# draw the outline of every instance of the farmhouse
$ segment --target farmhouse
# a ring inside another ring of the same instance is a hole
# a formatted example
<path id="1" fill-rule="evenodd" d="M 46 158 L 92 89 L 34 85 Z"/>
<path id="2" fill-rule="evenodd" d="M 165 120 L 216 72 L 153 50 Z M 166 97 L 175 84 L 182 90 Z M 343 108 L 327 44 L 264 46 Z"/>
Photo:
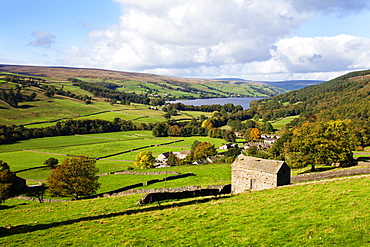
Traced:
<path id="1" fill-rule="evenodd" d="M 189 156 L 191 152 L 188 150 L 183 150 L 180 152 L 174 152 L 174 155 L 176 155 L 176 157 L 180 159 L 184 159 L 188 156 Z"/>
<path id="2" fill-rule="evenodd" d="M 220 150 L 228 150 L 229 149 L 238 147 L 238 145 L 237 144 L 227 143 L 218 148 Z"/>
<path id="3" fill-rule="evenodd" d="M 239 193 L 243 192 L 247 190 L 261 190 L 275 188 L 278 186 L 290 184 L 290 168 L 284 161 L 270 160 L 247 156 L 240 154 L 237 158 L 232 165 L 232 193 Z"/>
<path id="4" fill-rule="evenodd" d="M 156 159 L 156 163 L 165 164 L 167 163 L 168 158 L 170 154 L 170 152 L 167 152 L 159 154 L 158 158 Z"/>

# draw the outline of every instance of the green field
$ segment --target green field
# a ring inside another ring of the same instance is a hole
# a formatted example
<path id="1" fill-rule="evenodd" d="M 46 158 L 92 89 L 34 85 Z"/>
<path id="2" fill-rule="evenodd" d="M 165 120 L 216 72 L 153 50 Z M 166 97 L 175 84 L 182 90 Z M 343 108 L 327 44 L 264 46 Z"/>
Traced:
<path id="1" fill-rule="evenodd" d="M 103 173 L 124 170 L 134 166 L 133 161 L 136 155 L 141 151 L 148 150 L 152 151 L 155 157 L 164 152 L 179 152 L 182 150 L 190 150 L 192 143 L 196 140 L 202 142 L 207 141 L 212 143 L 217 147 L 224 143 L 224 140 L 198 136 L 177 138 L 173 137 L 161 138 L 157 138 L 153 137 L 151 131 L 125 131 L 121 132 L 103 133 L 97 134 L 68 136 L 52 137 L 33 139 L 22 141 L 12 144 L 0 145 L 0 159 L 8 163 L 12 171 L 20 171 L 26 169 L 42 166 L 44 161 L 51 157 L 57 158 L 61 163 L 69 155 L 85 155 L 96 158 L 111 155 L 113 155 L 96 161 L 99 169 L 99 173 Z M 18 176 L 23 178 L 39 180 L 46 180 L 50 173 L 50 168 L 40 168 L 19 172 Z M 102 192 L 112 188 L 111 184 L 116 184 L 119 188 L 130 184 L 120 182 L 119 176 L 109 176 L 109 178 L 102 178 Z M 159 145 L 164 143 L 165 145 L 149 147 L 135 151 L 130 150 L 150 145 Z M 177 169 L 186 169 L 181 167 L 167 169 Z M 178 140 L 183 140 L 175 143 L 169 143 Z M 191 184 L 185 181 L 186 186 Z M 117 154 L 125 151 L 129 151 L 125 153 Z M 145 178 L 142 182 L 149 180 Z M 157 168 L 152 171 L 158 171 Z M 230 179 L 227 174 L 227 179 Z"/>
<path id="2" fill-rule="evenodd" d="M 299 117 L 300 116 L 290 116 L 288 117 L 287 117 L 274 121 L 271 122 L 272 126 L 273 124 L 274 129 L 279 130 L 280 130 L 289 123 L 293 120 Z"/>
<path id="3" fill-rule="evenodd" d="M 361 178 L 355 177 L 350 179 L 297 186 L 289 186 L 276 189 L 216 198 L 211 197 L 177 200 L 140 206 L 134 205 L 142 195 L 136 195 L 79 201 L 44 203 L 29 202 L 13 199 L 7 200 L 0 210 L 0 246 L 7 246 L 357 246 L 368 246 L 370 242 L 369 204 L 368 189 L 370 185 L 369 177 Z"/>

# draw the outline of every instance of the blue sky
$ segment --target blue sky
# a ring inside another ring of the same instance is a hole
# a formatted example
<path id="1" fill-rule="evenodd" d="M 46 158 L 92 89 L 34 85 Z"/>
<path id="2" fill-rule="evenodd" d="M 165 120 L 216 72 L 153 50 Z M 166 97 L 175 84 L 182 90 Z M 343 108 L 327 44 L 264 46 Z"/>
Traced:
<path id="1" fill-rule="evenodd" d="M 0 0 L 1 17 L 0 26 L 0 64 L 16 64 L 100 68 L 124 71 L 152 73 L 171 76 L 206 78 L 235 77 L 251 80 L 277 80 L 310 79 L 327 80 L 353 70 L 370 69 L 370 32 L 367 27 L 370 22 L 370 1 L 364 0 L 184 0 L 47 0 Z"/>

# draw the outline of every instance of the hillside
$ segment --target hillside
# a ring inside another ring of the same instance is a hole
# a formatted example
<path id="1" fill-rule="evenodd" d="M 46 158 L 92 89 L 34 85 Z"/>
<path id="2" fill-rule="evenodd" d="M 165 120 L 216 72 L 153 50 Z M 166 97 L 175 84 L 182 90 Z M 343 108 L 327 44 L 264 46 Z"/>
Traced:
<path id="1" fill-rule="evenodd" d="M 349 119 L 368 119 L 370 116 L 370 69 L 364 71 L 352 72 L 329 81 L 316 85 L 309 86 L 305 88 L 293 91 L 274 97 L 260 100 L 251 107 L 258 111 L 261 117 L 268 119 L 272 119 L 289 116 L 299 115 L 308 117 L 313 114 L 317 119 L 322 120 Z"/>
<path id="2" fill-rule="evenodd" d="M 142 93 L 151 95 L 155 97 L 178 99 L 220 97 L 267 97 L 280 94 L 287 91 L 283 89 L 266 85 L 262 83 L 252 82 L 243 82 L 236 84 L 229 81 L 219 82 L 215 80 L 199 79 L 192 79 L 163 76 L 151 74 L 123 72 L 99 69 L 70 68 L 66 67 L 19 66 L 11 65 L 0 65 L 0 72 L 21 74 L 22 75 L 44 77 L 59 80 L 67 80 L 71 78 L 75 78 L 87 82 L 99 84 L 104 83 L 108 83 L 115 84 L 118 91 L 123 91 L 129 93 Z"/>
<path id="3" fill-rule="evenodd" d="M 370 243 L 369 226 L 369 199 L 368 195 L 369 177 L 355 177 L 340 180 L 296 186 L 289 186 L 276 189 L 215 198 L 214 197 L 177 200 L 140 206 L 134 205 L 142 195 L 133 195 L 122 197 L 103 198 L 90 200 L 41 203 L 12 199 L 8 200 L 0 211 L 0 246 L 56 246 L 101 246 L 339 246 L 366 246 Z"/>

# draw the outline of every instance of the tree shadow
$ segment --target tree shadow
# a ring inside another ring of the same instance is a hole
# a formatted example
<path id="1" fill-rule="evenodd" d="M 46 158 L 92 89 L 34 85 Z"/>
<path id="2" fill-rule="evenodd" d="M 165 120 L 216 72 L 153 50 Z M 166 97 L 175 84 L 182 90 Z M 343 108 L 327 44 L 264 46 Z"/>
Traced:
<path id="1" fill-rule="evenodd" d="M 36 106 L 30 105 L 21 105 L 19 106 L 18 107 L 18 108 L 25 109 L 33 108 Z"/>
<path id="2" fill-rule="evenodd" d="M 4 210 L 9 209 L 22 205 L 26 205 L 28 203 L 22 203 L 20 204 L 14 205 L 8 206 L 10 205 L 0 205 L 0 210 Z"/>
<path id="3" fill-rule="evenodd" d="M 34 225 L 22 225 L 14 226 L 0 227 L 0 238 L 13 235 L 34 232 L 40 230 L 44 230 L 49 229 L 55 227 L 69 225 L 80 222 L 87 221 L 106 219 L 126 215 L 130 215 L 140 213 L 149 212 L 166 209 L 168 208 L 179 207 L 196 204 L 223 199 L 223 198 L 230 197 L 230 195 L 224 195 L 226 196 L 210 197 L 200 199 L 196 199 L 188 201 L 183 202 L 175 201 L 171 200 L 169 204 L 165 205 L 161 205 L 160 203 L 156 203 L 150 204 L 150 206 L 145 208 L 129 209 L 125 211 L 106 214 L 93 216 L 89 216 L 75 219 L 71 219 L 63 221 L 42 224 Z"/>

